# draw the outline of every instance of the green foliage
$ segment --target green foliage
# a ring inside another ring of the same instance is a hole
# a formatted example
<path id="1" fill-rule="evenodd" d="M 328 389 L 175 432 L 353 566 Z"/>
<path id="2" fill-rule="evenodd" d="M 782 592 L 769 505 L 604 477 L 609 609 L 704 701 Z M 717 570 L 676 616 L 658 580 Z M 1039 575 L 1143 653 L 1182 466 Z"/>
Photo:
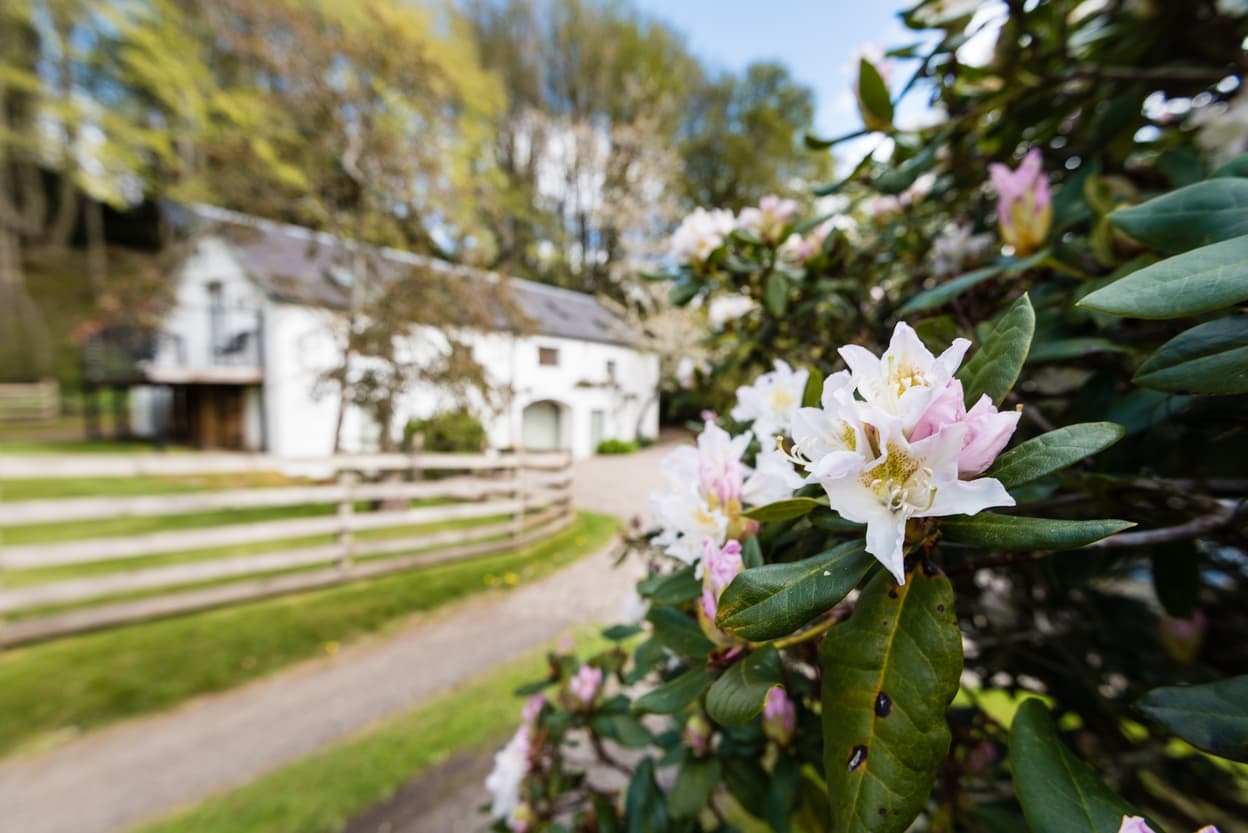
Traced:
<path id="1" fill-rule="evenodd" d="M 983 513 L 973 517 L 946 521 L 941 527 L 944 537 L 951 542 L 1008 551 L 1061 550 L 1082 547 L 1134 526 L 1132 522 L 1116 520 L 1063 520 Z"/>
<path id="2" fill-rule="evenodd" d="M 1142 244 L 1161 251 L 1173 254 L 1248 234 L 1248 179 L 1236 177 L 1210 179 L 1159 196 L 1142 204 L 1119 209 L 1110 214 L 1110 220 L 1123 231 Z"/>
<path id="3" fill-rule="evenodd" d="M 1122 427 L 1112 423 L 1102 422 L 1066 426 L 1030 439 L 1010 449 L 997 458 L 986 475 L 999 479 L 1006 487 L 1020 486 L 1062 470 L 1107 448 L 1122 438 L 1124 431 Z"/>
<path id="4" fill-rule="evenodd" d="M 1195 746 L 1218 756 L 1248 763 L 1248 711 L 1244 708 L 1248 698 L 1248 676 L 1240 676 L 1216 682 L 1199 685 L 1156 688 L 1150 691 L 1138 703 L 1139 708 L 1153 719 Z"/>
<path id="5" fill-rule="evenodd" d="M 1029 296 L 1023 295 L 1005 311 L 978 349 L 958 374 L 963 383 L 966 402 L 971 406 L 986 394 L 994 404 L 1000 405 L 1013 386 L 1027 358 L 1035 328 L 1035 315 Z"/>
<path id="6" fill-rule="evenodd" d="M 725 631 L 750 640 L 774 639 L 792 633 L 841 601 L 861 580 L 872 562 L 860 542 L 852 541 L 798 562 L 769 564 L 745 570 L 734 579 L 720 599 L 716 624 Z"/>
<path id="7" fill-rule="evenodd" d="M 736 661 L 711 685 L 706 698 L 706 708 L 709 717 L 721 724 L 728 726 L 744 725 L 762 712 L 767 695 L 770 690 L 782 684 L 782 671 L 779 654 L 773 646 L 765 645 Z"/>
<path id="8" fill-rule="evenodd" d="M 419 434 L 422 438 L 420 448 L 433 452 L 461 452 L 478 453 L 487 445 L 487 436 L 481 421 L 470 412 L 460 410 L 442 412 L 425 419 L 408 420 L 404 428 L 404 448 L 413 448 L 415 437 Z"/>
<path id="9" fill-rule="evenodd" d="M 1205 246 L 1177 255 L 1135 272 L 1085 296 L 1079 302 L 1080 307 L 1121 316 L 1148 319 L 1166 319 L 1190 316 L 1222 309 L 1248 300 L 1248 234 Z"/>
<path id="10" fill-rule="evenodd" d="M 926 801 L 952 740 L 945 713 L 957 690 L 962 667 L 962 646 L 955 613 L 953 589 L 945 576 L 913 568 L 901 587 L 883 570 L 867 583 L 849 621 L 831 630 L 821 646 L 823 693 L 825 775 L 832 814 L 830 831 L 841 832 L 901 833 L 907 829 Z"/>
<path id="11" fill-rule="evenodd" d="M 1166 342 L 1137 369 L 1133 381 L 1145 387 L 1175 393 L 1190 393 L 1216 395 L 1248 393 L 1248 316 L 1238 315 L 1200 324 Z"/>
<path id="12" fill-rule="evenodd" d="M 595 450 L 597 454 L 609 455 L 630 454 L 638 450 L 641 447 L 637 441 L 627 441 L 615 439 L 607 439 L 600 442 Z"/>
<path id="13" fill-rule="evenodd" d="M 1034 833 L 1117 833 L 1124 816 L 1138 815 L 1129 805 L 1106 787 L 1092 768 L 1074 756 L 1062 742 L 1046 706 L 1039 699 L 1028 699 L 1017 711 L 1010 729 L 1009 758 L 1017 791 L 1029 828 Z"/>

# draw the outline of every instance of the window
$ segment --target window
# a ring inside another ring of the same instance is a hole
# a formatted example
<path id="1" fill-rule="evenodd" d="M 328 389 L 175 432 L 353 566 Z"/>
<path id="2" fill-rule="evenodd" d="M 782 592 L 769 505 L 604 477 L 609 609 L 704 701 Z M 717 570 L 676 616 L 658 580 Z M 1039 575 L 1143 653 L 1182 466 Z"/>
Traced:
<path id="1" fill-rule="evenodd" d="M 556 348 L 546 347 L 539 347 L 539 365 L 544 366 L 558 366 L 559 362 L 559 353 Z"/>
<path id="2" fill-rule="evenodd" d="M 614 381 L 616 377 L 616 360 L 607 360 L 606 365 L 606 372 L 608 380 Z"/>

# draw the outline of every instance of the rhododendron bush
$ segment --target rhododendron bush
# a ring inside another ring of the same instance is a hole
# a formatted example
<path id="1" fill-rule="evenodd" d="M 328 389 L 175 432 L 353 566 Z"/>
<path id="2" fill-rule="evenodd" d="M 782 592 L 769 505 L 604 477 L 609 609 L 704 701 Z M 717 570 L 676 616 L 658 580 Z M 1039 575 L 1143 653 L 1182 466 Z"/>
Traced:
<path id="1" fill-rule="evenodd" d="M 709 311 L 705 364 L 689 367 L 680 382 L 706 408 L 691 443 L 668 452 L 650 510 L 655 528 L 634 538 L 633 554 L 649 565 L 630 605 L 636 620 L 606 630 L 616 647 L 588 658 L 556 652 L 490 778 L 496 831 L 1032 831 L 1036 833 L 1154 833 L 1248 829 L 1248 435 L 1248 162 L 1242 84 L 1248 23 L 1241 3 L 1053 2 L 997 4 L 930 0 L 904 15 L 917 44 L 862 58 L 853 92 L 876 150 L 848 161 L 846 179 L 817 189 L 818 201 L 778 194 L 753 205 L 698 208 L 674 232 L 666 270 L 673 302 Z M 927 91 L 938 116 L 919 129 L 896 124 L 895 99 L 910 86 Z M 990 57 L 970 64 L 964 48 L 982 27 L 1000 27 Z M 813 153 L 839 143 L 810 138 Z"/>

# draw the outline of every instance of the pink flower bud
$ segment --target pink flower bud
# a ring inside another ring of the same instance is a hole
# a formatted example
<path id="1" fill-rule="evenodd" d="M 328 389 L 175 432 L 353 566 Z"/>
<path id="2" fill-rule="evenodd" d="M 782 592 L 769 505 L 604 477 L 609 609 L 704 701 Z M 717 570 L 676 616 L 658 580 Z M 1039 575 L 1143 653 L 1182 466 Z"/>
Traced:
<path id="1" fill-rule="evenodd" d="M 796 727 L 796 710 L 792 700 L 788 697 L 783 688 L 774 687 L 769 690 L 765 700 L 763 714 L 763 723 L 764 733 L 779 745 L 786 745 L 792 740 Z"/>
<path id="2" fill-rule="evenodd" d="M 1017 256 L 1026 256 L 1038 250 L 1047 238 L 1052 222 L 1052 204 L 1048 179 L 1043 172 L 1043 163 L 1038 149 L 1032 148 L 1015 171 L 997 162 L 989 165 L 990 180 L 998 196 L 997 214 L 1002 240 L 1012 247 Z"/>
<path id="3" fill-rule="evenodd" d="M 1017 411 L 998 411 L 985 394 L 969 412 L 965 409 L 963 388 L 959 380 L 953 379 L 931 403 L 916 424 L 911 436 L 911 441 L 918 441 L 936 434 L 950 425 L 962 424 L 966 426 L 962 448 L 958 458 L 959 476 L 965 479 L 976 476 L 988 468 L 1008 443 L 1016 428 L 1020 415 Z"/>
<path id="4" fill-rule="evenodd" d="M 695 755 L 700 756 L 706 755 L 710 751 L 713 728 L 707 720 L 699 714 L 695 714 L 686 722 L 683 733 L 683 740 L 685 744 Z"/>
<path id="5" fill-rule="evenodd" d="M 598 694 L 603 681 L 603 670 L 599 668 L 586 664 L 581 666 L 570 682 L 569 687 L 573 695 L 585 706 L 591 705 Z"/>
<path id="6" fill-rule="evenodd" d="M 526 702 L 522 711 L 522 718 L 525 723 L 530 724 L 534 723 L 540 714 L 546 702 L 546 698 L 544 693 L 538 693 L 531 696 Z"/>
<path id="7" fill-rule="evenodd" d="M 1177 663 L 1186 664 L 1195 660 L 1202 645 L 1207 625 L 1207 618 L 1202 610 L 1196 609 L 1190 619 L 1168 618 L 1163 619 L 1160 625 L 1160 640 L 1168 656 Z"/>

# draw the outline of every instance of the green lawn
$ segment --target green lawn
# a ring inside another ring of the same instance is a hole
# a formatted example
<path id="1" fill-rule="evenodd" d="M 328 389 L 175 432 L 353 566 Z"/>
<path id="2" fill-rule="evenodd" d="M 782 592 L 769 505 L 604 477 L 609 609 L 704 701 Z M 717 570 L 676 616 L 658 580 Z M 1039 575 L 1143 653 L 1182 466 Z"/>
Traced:
<path id="1" fill-rule="evenodd" d="M 512 695 L 516 686 L 540 676 L 545 670 L 545 656 L 555 643 L 492 671 L 400 718 L 389 721 L 359 737 L 324 750 L 234 791 L 209 799 L 191 809 L 143 828 L 141 833 L 334 833 L 355 815 L 392 795 L 400 786 L 459 751 L 492 747 L 502 743 L 519 723 L 522 700 Z M 607 644 L 594 630 L 582 629 L 575 632 L 580 654 L 601 651 Z"/>
<path id="2" fill-rule="evenodd" d="M 0 654 L 0 753 L 8 752 L 45 734 L 72 727 L 88 729 L 124 718 L 163 709 L 199 694 L 227 689 L 368 633 L 384 629 L 416 611 L 428 610 L 485 588 L 531 580 L 603 547 L 618 532 L 617 522 L 610 517 L 582 512 L 573 527 L 528 548 L 306 593 L 64 639 Z"/>

